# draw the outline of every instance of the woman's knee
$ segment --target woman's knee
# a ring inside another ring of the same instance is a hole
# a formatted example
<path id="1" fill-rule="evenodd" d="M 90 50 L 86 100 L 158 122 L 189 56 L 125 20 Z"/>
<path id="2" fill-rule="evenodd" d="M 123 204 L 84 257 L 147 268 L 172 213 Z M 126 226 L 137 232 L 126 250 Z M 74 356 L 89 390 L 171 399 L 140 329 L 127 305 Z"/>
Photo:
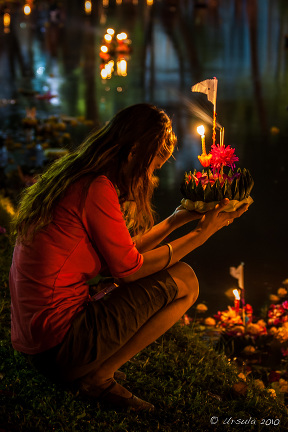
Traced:
<path id="1" fill-rule="evenodd" d="M 168 270 L 178 287 L 178 298 L 183 297 L 187 297 L 192 306 L 198 298 L 199 292 L 199 285 L 197 277 L 193 269 L 187 264 L 183 262 L 179 262 L 174 265 L 168 269 Z"/>

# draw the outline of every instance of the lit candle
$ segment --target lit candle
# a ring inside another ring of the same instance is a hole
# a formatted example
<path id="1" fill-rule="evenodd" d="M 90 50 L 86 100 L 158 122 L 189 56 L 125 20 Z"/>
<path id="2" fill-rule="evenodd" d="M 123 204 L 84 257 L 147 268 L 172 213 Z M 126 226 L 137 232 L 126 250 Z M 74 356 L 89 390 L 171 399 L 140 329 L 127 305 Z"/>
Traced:
<path id="1" fill-rule="evenodd" d="M 234 288 L 233 293 L 235 297 L 234 304 L 235 311 L 238 315 L 239 311 L 240 299 L 240 297 L 239 293 L 237 289 L 235 289 Z"/>
<path id="2" fill-rule="evenodd" d="M 203 125 L 197 127 L 197 131 L 201 136 L 202 152 L 202 154 L 206 154 L 205 139 L 205 129 Z"/>
<path id="3" fill-rule="evenodd" d="M 209 166 L 211 162 L 212 155 L 210 152 L 207 156 L 205 144 L 205 130 L 203 125 L 197 127 L 197 131 L 201 136 L 202 150 L 202 154 L 197 157 L 204 168 L 210 167 Z M 208 175 L 209 177 L 209 172 Z"/>

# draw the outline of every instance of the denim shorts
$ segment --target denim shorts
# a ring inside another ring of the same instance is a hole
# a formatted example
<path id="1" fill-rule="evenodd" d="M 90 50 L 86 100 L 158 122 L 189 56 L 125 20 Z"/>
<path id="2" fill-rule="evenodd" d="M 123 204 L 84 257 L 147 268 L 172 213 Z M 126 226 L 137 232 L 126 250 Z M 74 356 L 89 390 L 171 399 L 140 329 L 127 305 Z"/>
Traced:
<path id="1" fill-rule="evenodd" d="M 115 353 L 156 313 L 165 307 L 175 299 L 178 293 L 177 285 L 166 269 L 149 276 L 120 286 L 100 300 L 88 302 L 84 309 L 76 316 L 62 342 L 57 346 L 43 353 L 29 356 L 34 366 L 47 376 L 57 381 L 72 382 L 81 378 L 97 369 L 107 359 Z"/>

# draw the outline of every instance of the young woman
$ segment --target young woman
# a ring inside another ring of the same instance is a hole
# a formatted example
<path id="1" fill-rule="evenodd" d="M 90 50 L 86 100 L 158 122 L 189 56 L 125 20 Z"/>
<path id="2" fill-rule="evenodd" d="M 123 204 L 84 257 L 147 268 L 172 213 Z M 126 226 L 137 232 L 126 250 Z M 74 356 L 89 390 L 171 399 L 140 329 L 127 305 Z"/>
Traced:
<path id="1" fill-rule="evenodd" d="M 138 398 L 114 380 L 121 375 L 119 368 L 140 351 L 168 330 L 196 301 L 198 294 L 198 281 L 191 267 L 179 260 L 202 244 L 219 229 L 229 224 L 246 210 L 247 206 L 231 213 L 220 212 L 227 203 L 223 201 L 215 210 L 207 212 L 204 216 L 178 208 L 169 218 L 154 226 L 150 198 L 157 183 L 154 174 L 172 155 L 176 142 L 170 119 L 162 110 L 147 104 L 138 104 L 122 110 L 101 130 L 91 134 L 78 149 L 54 163 L 23 195 L 19 205 L 19 211 L 14 221 L 14 230 L 17 237 L 10 274 L 12 329 L 11 335 L 13 347 L 28 356 L 40 371 L 54 379 L 77 384 L 82 393 L 135 411 L 154 409 L 153 405 Z M 87 281 L 100 274 L 109 275 L 120 285 L 108 295 L 97 301 L 90 297 Z M 159 245 L 175 229 L 195 219 L 199 219 L 196 229 L 168 244 Z"/>

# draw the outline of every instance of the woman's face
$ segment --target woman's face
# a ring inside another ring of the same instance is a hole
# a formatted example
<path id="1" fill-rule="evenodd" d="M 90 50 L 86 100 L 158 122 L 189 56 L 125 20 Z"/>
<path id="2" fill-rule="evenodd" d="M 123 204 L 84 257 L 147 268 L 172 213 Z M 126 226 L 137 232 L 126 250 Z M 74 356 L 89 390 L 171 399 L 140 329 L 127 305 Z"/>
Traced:
<path id="1" fill-rule="evenodd" d="M 162 167 L 168 160 L 172 155 L 172 153 L 165 152 L 165 154 L 164 155 L 159 153 L 154 157 L 150 165 L 150 168 L 153 173 L 154 171 L 162 168 Z"/>
<path id="2" fill-rule="evenodd" d="M 169 155 L 166 159 L 159 155 L 156 155 L 153 159 L 150 166 L 151 171 L 154 172 L 156 170 L 161 169 L 165 162 L 168 160 L 170 156 Z"/>

